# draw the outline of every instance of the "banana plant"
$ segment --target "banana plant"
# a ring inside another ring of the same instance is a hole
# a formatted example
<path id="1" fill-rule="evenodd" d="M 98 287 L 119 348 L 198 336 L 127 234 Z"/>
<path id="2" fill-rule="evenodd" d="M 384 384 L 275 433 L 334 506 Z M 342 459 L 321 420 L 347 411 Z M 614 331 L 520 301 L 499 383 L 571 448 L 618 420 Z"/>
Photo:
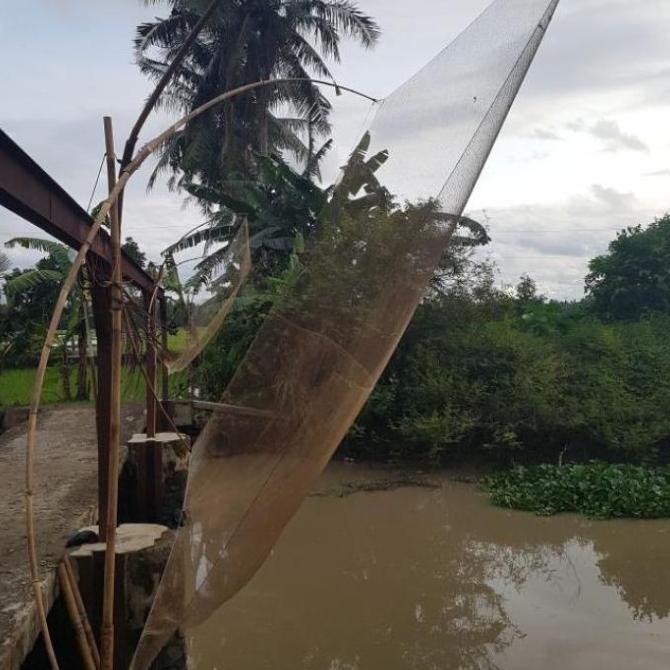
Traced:
<path id="1" fill-rule="evenodd" d="M 259 179 L 227 179 L 215 188 L 201 184 L 187 184 L 184 188 L 203 206 L 207 219 L 204 224 L 164 250 L 163 255 L 170 259 L 182 251 L 204 245 L 203 255 L 187 284 L 192 291 L 212 281 L 226 258 L 228 246 L 245 222 L 249 227 L 249 241 L 257 277 L 276 276 L 290 268 L 302 251 L 306 242 L 314 238 L 316 232 L 330 221 L 336 221 L 344 207 L 349 214 L 358 216 L 366 212 L 389 212 L 395 205 L 392 194 L 383 186 L 377 174 L 390 155 L 385 149 L 368 157 L 371 141 L 370 133 L 365 133 L 344 166 L 336 183 L 324 188 L 315 179 L 319 162 L 332 145 L 328 142 L 312 154 L 314 158 L 300 173 L 278 156 L 261 156 L 257 158 Z M 459 232 L 454 238 L 454 245 L 460 248 L 477 246 L 489 242 L 486 229 L 474 220 L 463 217 L 459 219 Z"/>

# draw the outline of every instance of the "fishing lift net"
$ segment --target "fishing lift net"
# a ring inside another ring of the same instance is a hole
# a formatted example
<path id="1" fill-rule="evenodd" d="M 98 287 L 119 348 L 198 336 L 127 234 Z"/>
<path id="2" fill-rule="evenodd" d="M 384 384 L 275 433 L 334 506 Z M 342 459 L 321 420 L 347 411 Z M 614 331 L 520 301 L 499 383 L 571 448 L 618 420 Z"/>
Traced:
<path id="1" fill-rule="evenodd" d="M 167 255 L 165 270 L 176 292 L 180 307 L 185 313 L 186 333 L 186 341 L 174 348 L 166 347 L 158 347 L 162 362 L 169 374 L 181 372 L 188 368 L 219 331 L 233 306 L 236 298 L 252 268 L 248 228 L 247 224 L 242 224 L 234 239 L 228 243 L 218 252 L 214 262 L 208 263 L 206 284 L 209 296 L 205 304 L 197 310 L 187 294 L 189 287 L 182 285 L 173 256 Z M 198 286 L 202 285 L 202 277 L 198 276 Z"/>
<path id="2" fill-rule="evenodd" d="M 131 668 L 145 670 L 176 630 L 185 636 L 237 593 L 258 570 L 364 405 L 405 330 L 443 254 L 555 10 L 559 0 L 496 0 L 461 36 L 381 103 L 364 137 L 352 155 L 320 217 L 320 233 L 306 253 L 305 268 L 290 290 L 267 316 L 212 417 L 194 445 L 181 527 Z"/>

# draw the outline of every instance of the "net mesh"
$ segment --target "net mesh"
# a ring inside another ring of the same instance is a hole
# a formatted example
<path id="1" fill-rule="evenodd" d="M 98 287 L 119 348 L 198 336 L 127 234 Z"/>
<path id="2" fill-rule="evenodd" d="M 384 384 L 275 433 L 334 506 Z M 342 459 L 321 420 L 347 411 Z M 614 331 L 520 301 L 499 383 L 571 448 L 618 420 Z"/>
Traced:
<path id="1" fill-rule="evenodd" d="M 221 252 L 215 265 L 208 269 L 209 273 L 206 284 L 211 296 L 206 305 L 200 306 L 199 313 L 187 315 L 185 329 L 186 341 L 179 344 L 178 348 L 158 349 L 163 363 L 169 374 L 180 372 L 186 369 L 199 355 L 221 328 L 239 292 L 252 268 L 248 226 L 242 223 L 236 236 Z M 175 283 L 179 283 L 179 277 L 175 267 L 171 278 Z M 185 287 L 180 284 L 177 291 L 184 301 Z M 189 312 L 193 310 L 193 305 L 183 305 Z M 213 310 L 215 315 L 210 315 Z"/>
<path id="2" fill-rule="evenodd" d="M 392 354 L 448 244 L 458 220 L 544 34 L 558 0 L 497 0 L 448 48 L 383 102 L 367 133 L 350 160 L 320 219 L 320 232 L 307 254 L 306 266 L 284 298 L 270 312 L 222 398 L 222 407 L 215 412 L 194 445 L 186 495 L 184 519 L 131 668 L 145 670 L 177 628 L 186 636 L 232 596 L 254 575 L 354 421 Z"/>

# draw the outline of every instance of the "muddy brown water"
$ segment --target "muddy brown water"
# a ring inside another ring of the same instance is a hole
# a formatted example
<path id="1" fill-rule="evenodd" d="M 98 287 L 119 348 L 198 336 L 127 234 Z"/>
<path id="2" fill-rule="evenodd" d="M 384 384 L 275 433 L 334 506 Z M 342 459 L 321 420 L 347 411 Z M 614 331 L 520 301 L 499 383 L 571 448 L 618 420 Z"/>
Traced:
<path id="1" fill-rule="evenodd" d="M 439 670 L 480 668 L 525 670 L 590 669 L 654 670 L 670 666 L 670 521 L 591 521 L 571 514 L 548 518 L 494 508 L 475 485 L 453 482 L 445 476 L 429 476 L 437 488 L 405 485 L 374 491 L 407 477 L 396 472 L 334 463 L 322 478 L 316 494 L 307 500 L 256 577 L 195 634 L 189 644 L 195 667 L 216 670 Z"/>

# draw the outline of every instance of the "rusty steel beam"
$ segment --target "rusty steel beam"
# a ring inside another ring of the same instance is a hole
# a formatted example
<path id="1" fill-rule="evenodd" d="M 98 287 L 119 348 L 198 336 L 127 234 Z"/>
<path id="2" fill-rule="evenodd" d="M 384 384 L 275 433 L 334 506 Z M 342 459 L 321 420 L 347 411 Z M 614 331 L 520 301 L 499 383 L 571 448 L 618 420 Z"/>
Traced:
<path id="1" fill-rule="evenodd" d="M 73 249 L 78 249 L 92 226 L 92 219 L 84 209 L 52 178 L 5 133 L 0 129 L 0 204 L 41 229 Z M 124 278 L 145 292 L 153 292 L 154 286 L 153 279 L 129 257 L 124 254 L 122 271 Z M 101 228 L 89 252 L 111 267 L 112 251 L 110 238 L 106 231 Z"/>

